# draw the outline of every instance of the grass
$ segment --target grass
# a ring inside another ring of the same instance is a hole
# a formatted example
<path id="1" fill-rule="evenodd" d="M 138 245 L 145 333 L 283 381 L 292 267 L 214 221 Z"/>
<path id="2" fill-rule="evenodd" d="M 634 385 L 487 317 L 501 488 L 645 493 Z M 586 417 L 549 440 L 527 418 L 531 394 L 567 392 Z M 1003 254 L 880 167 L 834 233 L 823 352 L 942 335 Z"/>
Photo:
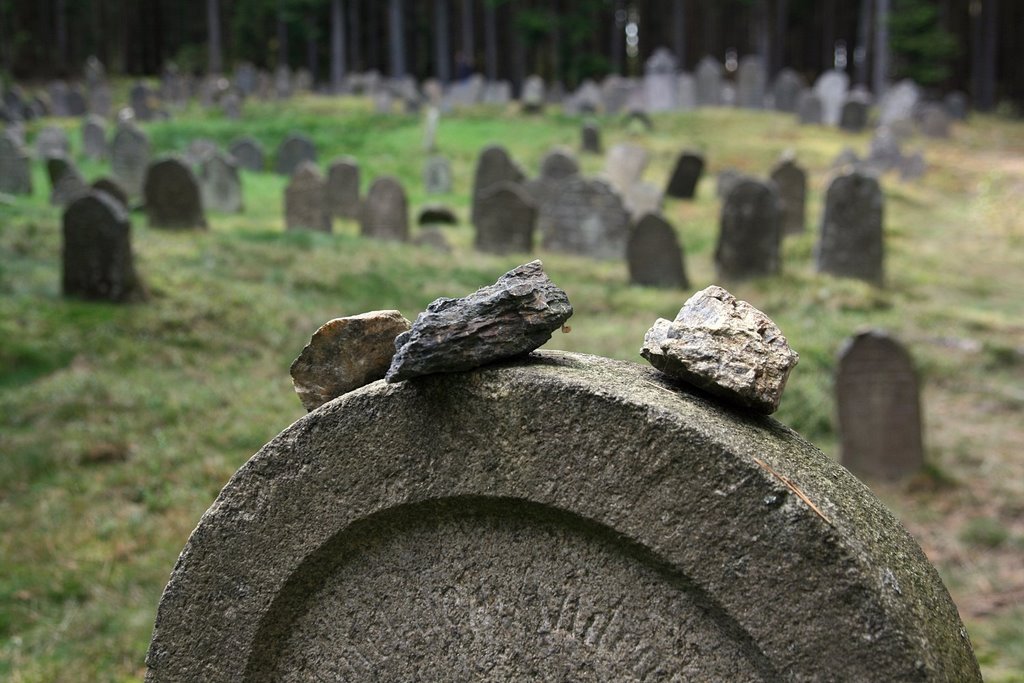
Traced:
<path id="1" fill-rule="evenodd" d="M 476 154 L 486 143 L 503 142 L 532 176 L 552 145 L 578 146 L 580 120 L 555 113 L 528 119 L 499 109 L 473 111 L 443 119 L 437 142 L 454 167 L 452 194 L 431 198 L 422 191 L 422 126 L 417 116 L 376 117 L 368 101 L 301 98 L 288 106 L 252 103 L 238 123 L 191 108 L 170 121 L 144 125 L 158 154 L 182 150 L 197 136 L 224 144 L 248 134 L 272 150 L 289 132 L 300 131 L 315 140 L 322 163 L 346 154 L 360 160 L 364 191 L 378 174 L 396 175 L 407 189 L 412 207 L 439 200 L 452 204 L 464 223 L 447 231 L 454 256 L 406 245 L 365 242 L 352 222 L 336 225 L 336 234 L 284 233 L 281 206 L 285 180 L 271 174 L 244 173 L 245 214 L 208 216 L 212 229 L 203 233 L 149 230 L 141 213 L 133 217 L 137 266 L 153 296 L 146 304 L 119 306 L 64 300 L 60 294 L 60 213 L 47 205 L 45 172 L 34 164 L 35 195 L 0 206 L 0 679 L 7 681 L 140 681 L 159 593 L 188 534 L 229 476 L 259 447 L 304 412 L 292 390 L 287 368 L 317 326 L 332 317 L 394 307 L 411 319 L 435 297 L 468 294 L 529 257 L 474 254 L 466 216 Z M 929 472 L 911 483 L 876 489 L 917 538 L 944 577 L 967 623 L 989 681 L 1024 680 L 1024 616 L 1019 607 L 1024 583 L 1024 463 L 1019 457 L 1024 376 L 1024 124 L 984 116 L 955 127 L 953 140 L 910 143 L 927 147 L 928 176 L 911 185 L 886 176 L 887 288 L 816 275 L 811 257 L 830 160 L 846 145 L 865 151 L 869 137 L 795 124 L 791 116 L 720 109 L 655 117 L 655 132 L 636 135 L 611 118 L 599 118 L 606 147 L 631 139 L 653 152 L 646 178 L 660 185 L 682 148 L 703 148 L 710 164 L 695 202 L 668 201 L 664 211 L 680 234 L 694 291 L 715 281 L 711 257 L 717 231 L 714 173 L 728 167 L 763 176 L 783 151 L 792 147 L 809 173 L 808 233 L 786 239 L 782 276 L 729 286 L 732 292 L 770 314 L 801 355 L 777 417 L 834 456 L 837 450 L 832 382 L 836 350 L 845 338 L 864 326 L 886 327 L 906 342 L 922 372 Z M 547 346 L 637 361 L 643 333 L 657 317 L 673 317 L 689 293 L 629 287 L 625 264 L 541 253 L 550 276 L 567 291 L 576 310 L 570 334 L 557 334 Z M 89 180 L 108 171 L 101 163 L 79 163 Z M 601 158 L 581 157 L 585 173 L 600 171 Z M 58 121 L 67 128 L 79 153 L 78 122 Z"/>

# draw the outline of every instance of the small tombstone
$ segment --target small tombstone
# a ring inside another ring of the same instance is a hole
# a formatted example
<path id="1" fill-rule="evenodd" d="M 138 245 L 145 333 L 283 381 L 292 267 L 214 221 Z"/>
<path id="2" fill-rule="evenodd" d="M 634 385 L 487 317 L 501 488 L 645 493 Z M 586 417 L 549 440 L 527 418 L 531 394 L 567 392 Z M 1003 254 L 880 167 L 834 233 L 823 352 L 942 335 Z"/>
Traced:
<path id="1" fill-rule="evenodd" d="M 725 280 L 734 281 L 778 274 L 780 270 L 781 226 L 778 195 L 770 185 L 750 178 L 743 178 L 732 188 L 722 205 L 719 236 L 715 251 L 715 263 L 718 276 Z"/>
<path id="2" fill-rule="evenodd" d="M 105 68 L 100 60 L 92 54 L 86 59 L 83 70 L 86 81 L 90 89 L 102 84 L 106 77 Z"/>
<path id="3" fill-rule="evenodd" d="M 474 224 L 475 232 L 474 246 L 478 251 L 499 254 L 532 252 L 537 214 L 537 209 L 532 199 L 520 184 L 508 181 L 504 181 L 488 188 L 481 196 L 477 217 Z"/>
<path id="4" fill-rule="evenodd" d="M 601 154 L 603 150 L 602 148 L 600 128 L 595 123 L 586 123 L 581 128 L 581 151 L 586 153 Z"/>
<path id="5" fill-rule="evenodd" d="M 631 231 L 627 245 L 627 260 L 631 284 L 664 288 L 684 289 L 689 286 L 685 270 L 683 252 L 675 231 L 671 225 L 660 215 L 653 213 L 646 213 Z"/>
<path id="6" fill-rule="evenodd" d="M 718 172 L 716 179 L 716 197 L 723 200 L 741 179 L 747 177 L 737 169 L 727 168 Z"/>
<path id="7" fill-rule="evenodd" d="M 901 180 L 915 180 L 921 178 L 924 174 L 926 170 L 926 165 L 923 153 L 919 150 L 905 156 L 900 160 L 899 167 L 899 171 Z"/>
<path id="8" fill-rule="evenodd" d="M 836 394 L 839 422 L 841 463 L 854 474 L 868 479 L 895 480 L 917 473 L 924 463 L 918 377 L 910 354 L 897 340 L 880 331 L 869 331 L 858 334 L 844 343 L 839 353 L 836 381 Z"/>
<path id="9" fill-rule="evenodd" d="M 836 177 L 831 183 L 826 193 L 820 240 L 816 248 L 817 271 L 838 276 L 856 278 L 880 285 L 883 280 L 883 195 L 878 182 L 874 177 L 855 171 Z"/>
<path id="10" fill-rule="evenodd" d="M 88 187 L 80 173 L 73 163 L 65 157 L 51 157 L 46 160 L 46 167 L 51 187 L 50 204 L 54 206 L 65 206 L 69 204 L 80 196 L 88 192 Z"/>
<path id="11" fill-rule="evenodd" d="M 176 229 L 207 228 L 198 180 L 189 166 L 181 159 L 174 157 L 166 157 L 153 162 L 147 169 L 143 186 L 144 203 L 150 227 Z"/>
<path id="12" fill-rule="evenodd" d="M 950 128 L 951 122 L 949 114 L 942 105 L 934 104 L 927 104 L 920 108 L 920 119 L 919 126 L 922 133 L 926 136 L 932 138 L 948 138 L 950 134 Z"/>
<path id="13" fill-rule="evenodd" d="M 873 135 L 869 150 L 869 160 L 872 165 L 884 171 L 898 166 L 903 158 L 902 148 L 899 137 L 895 131 L 888 126 L 879 126 Z"/>
<path id="14" fill-rule="evenodd" d="M 428 225 L 458 225 L 459 221 L 453 209 L 448 206 L 441 204 L 431 204 L 423 206 L 418 216 L 417 224 L 421 226 Z"/>
<path id="15" fill-rule="evenodd" d="M 823 107 L 821 98 L 812 91 L 806 90 L 798 97 L 797 112 L 798 122 L 802 125 L 819 125 L 824 122 L 823 115 Z"/>
<path id="16" fill-rule="evenodd" d="M 139 121 L 148 121 L 153 119 L 155 115 L 154 96 L 152 92 L 145 84 L 137 83 L 131 89 L 129 95 L 129 101 L 134 114 L 135 119 Z"/>
<path id="17" fill-rule="evenodd" d="M 509 104 L 512 100 L 512 84 L 508 81 L 503 80 L 499 81 L 489 81 L 484 84 L 481 96 L 482 102 L 489 105 L 493 105 L 503 107 Z"/>
<path id="18" fill-rule="evenodd" d="M 636 221 L 648 213 L 660 214 L 663 208 L 664 196 L 659 188 L 650 183 L 639 181 L 631 186 L 622 196 L 624 205 L 633 220 Z"/>
<path id="19" fill-rule="evenodd" d="M 275 165 L 275 172 L 281 175 L 292 176 L 300 163 L 307 161 L 315 163 L 317 156 L 315 146 L 310 139 L 302 135 L 291 135 L 284 140 L 278 148 Z"/>
<path id="20" fill-rule="evenodd" d="M 316 164 L 310 161 L 304 161 L 299 163 L 285 190 L 284 205 L 286 230 L 310 230 L 330 233 L 332 229 L 331 215 L 328 206 L 327 185 Z"/>
<path id="21" fill-rule="evenodd" d="M 36 140 L 36 151 L 39 159 L 44 160 L 53 157 L 70 157 L 71 153 L 71 149 L 70 142 L 67 135 L 64 130 L 55 126 L 47 126 L 38 133 Z"/>
<path id="22" fill-rule="evenodd" d="M 108 148 L 106 136 L 106 125 L 104 121 L 101 117 L 94 115 L 90 115 L 84 121 L 81 129 L 82 139 L 82 148 L 85 155 L 92 160 L 103 160 L 107 158 L 108 152 Z"/>
<path id="23" fill-rule="evenodd" d="M 264 154 L 262 146 L 255 140 L 249 137 L 246 137 L 233 141 L 229 147 L 229 151 L 238 163 L 240 168 L 255 172 L 263 172 L 265 165 Z"/>
<path id="24" fill-rule="evenodd" d="M 52 115 L 56 117 L 66 117 L 70 116 L 68 104 L 68 85 L 63 81 L 54 81 L 47 87 L 50 103 L 50 110 Z"/>
<path id="25" fill-rule="evenodd" d="M 347 156 L 332 162 L 328 168 L 326 187 L 328 207 L 331 215 L 340 219 L 358 219 L 360 214 L 360 169 L 357 161 L 353 157 Z"/>
<path id="26" fill-rule="evenodd" d="M 30 160 L 15 132 L 5 129 L 0 135 L 0 193 L 15 195 L 32 195 L 32 181 Z"/>
<path id="27" fill-rule="evenodd" d="M 477 162 L 474 179 L 472 208 L 471 209 L 471 220 L 475 225 L 476 219 L 476 206 L 483 191 L 492 185 L 502 181 L 522 182 L 525 178 L 525 174 L 519 166 L 513 161 L 504 147 L 499 145 L 494 145 L 486 148 L 481 152 Z"/>
<path id="28" fill-rule="evenodd" d="M 882 97 L 879 103 L 879 125 L 890 125 L 900 121 L 910 121 L 921 98 L 920 88 L 911 80 L 905 79 L 888 89 Z"/>
<path id="29" fill-rule="evenodd" d="M 614 115 L 621 112 L 630 98 L 631 92 L 635 85 L 633 82 L 616 74 L 612 74 L 605 78 L 600 87 L 602 96 L 602 101 L 604 110 L 607 114 Z"/>
<path id="30" fill-rule="evenodd" d="M 103 84 L 90 89 L 87 96 L 88 100 L 88 109 L 89 113 L 103 117 L 108 117 L 113 106 L 113 96 L 110 88 L 107 84 Z"/>
<path id="31" fill-rule="evenodd" d="M 962 121 L 967 120 L 968 110 L 968 102 L 966 94 L 961 91 L 952 91 L 943 98 L 943 104 L 948 114 L 952 119 Z"/>
<path id="32" fill-rule="evenodd" d="M 772 85 L 775 109 L 779 111 L 796 113 L 799 97 L 802 91 L 807 88 L 806 81 L 795 70 L 785 68 L 780 71 Z"/>
<path id="33" fill-rule="evenodd" d="M 644 67 L 644 89 L 646 110 L 653 112 L 671 111 L 676 109 L 679 103 L 678 88 L 678 61 L 671 51 L 665 48 L 658 48 L 646 61 Z"/>
<path id="34" fill-rule="evenodd" d="M 578 175 L 580 171 L 578 162 L 568 148 L 556 148 L 551 150 L 542 158 L 538 177 L 527 182 L 525 189 L 535 205 L 539 207 L 557 197 L 565 180 Z"/>
<path id="35" fill-rule="evenodd" d="M 832 68 L 820 75 L 814 85 L 814 91 L 821 100 L 823 124 L 830 126 L 837 126 L 839 122 L 841 106 L 846 98 L 849 82 L 849 76 L 844 72 Z"/>
<path id="36" fill-rule="evenodd" d="M 545 104 L 545 89 L 543 79 L 537 75 L 531 75 L 524 82 L 521 96 L 522 112 L 530 114 L 542 112 Z"/>
<path id="37" fill-rule="evenodd" d="M 782 229 L 783 235 L 800 234 L 805 231 L 806 195 L 806 172 L 791 158 L 786 158 L 776 165 L 770 176 L 777 189 L 780 202 Z"/>
<path id="38" fill-rule="evenodd" d="M 761 58 L 755 55 L 749 55 L 742 58 L 739 65 L 737 77 L 737 107 L 752 109 L 760 109 L 764 107 L 767 77 L 765 66 Z"/>
<path id="39" fill-rule="evenodd" d="M 604 166 L 604 173 L 613 188 L 620 192 L 625 192 L 634 184 L 640 180 L 650 160 L 650 155 L 646 149 L 637 145 L 625 143 L 621 143 L 611 148 L 607 154 Z"/>
<path id="40" fill-rule="evenodd" d="M 548 250 L 612 260 L 622 259 L 625 255 L 630 225 L 630 215 L 619 195 L 604 181 L 575 176 L 565 180 L 558 195 L 539 207 L 538 228 L 542 236 L 544 248 Z"/>
<path id="41" fill-rule="evenodd" d="M 131 228 L 129 216 L 125 209 L 107 194 L 100 192 L 89 192 L 80 196 L 68 206 L 63 215 L 63 260 L 62 292 L 67 297 L 118 302 L 136 301 L 145 298 L 144 289 L 134 269 L 131 245 Z"/>
<path id="42" fill-rule="evenodd" d="M 843 102 L 840 113 L 839 127 L 843 130 L 848 132 L 857 133 L 862 132 L 867 125 L 869 109 L 867 102 L 857 96 L 851 95 Z"/>
<path id="43" fill-rule="evenodd" d="M 208 210 L 230 213 L 240 213 L 243 209 L 242 187 L 237 164 L 233 158 L 217 150 L 210 156 L 203 160 L 200 167 L 200 181 L 204 208 Z"/>
<path id="44" fill-rule="evenodd" d="M 226 119 L 238 121 L 241 117 L 243 102 L 238 93 L 234 91 L 230 91 L 221 98 L 221 108 Z"/>
<path id="45" fill-rule="evenodd" d="M 66 99 L 68 112 L 70 116 L 77 117 L 85 116 L 88 112 L 88 104 L 84 94 L 80 87 L 76 86 L 71 86 L 68 90 Z"/>
<path id="46" fill-rule="evenodd" d="M 697 81 L 697 89 L 698 105 L 703 106 L 717 106 L 721 104 L 721 97 L 723 68 L 720 62 L 710 56 L 705 56 L 699 62 L 695 72 Z"/>
<path id="47" fill-rule="evenodd" d="M 150 160 L 150 143 L 148 137 L 132 123 L 124 122 L 118 125 L 110 146 L 111 169 L 113 177 L 128 193 L 131 198 L 141 196 L 143 179 Z"/>
<path id="48" fill-rule="evenodd" d="M 382 240 L 407 241 L 409 236 L 408 215 L 408 202 L 404 189 L 397 179 L 387 176 L 376 179 L 370 187 L 361 211 L 361 234 L 365 237 Z"/>
<path id="49" fill-rule="evenodd" d="M 690 111 L 698 107 L 697 82 L 695 76 L 690 73 L 683 72 L 679 75 L 678 82 L 678 105 L 677 109 L 680 111 Z"/>
<path id="50" fill-rule="evenodd" d="M 101 177 L 94 181 L 91 186 L 93 190 L 104 193 L 116 200 L 119 204 L 127 210 L 129 209 L 129 197 L 122 187 L 109 177 Z"/>
<path id="51" fill-rule="evenodd" d="M 431 156 L 426 161 L 424 165 L 423 176 L 425 190 L 429 194 L 446 194 L 452 191 L 453 182 L 451 165 L 447 158 L 440 156 Z"/>
<path id="52" fill-rule="evenodd" d="M 683 199 L 693 199 L 700 179 L 703 173 L 705 162 L 703 155 L 697 152 L 687 151 L 679 156 L 672 174 L 666 187 L 665 194 L 671 197 Z"/>

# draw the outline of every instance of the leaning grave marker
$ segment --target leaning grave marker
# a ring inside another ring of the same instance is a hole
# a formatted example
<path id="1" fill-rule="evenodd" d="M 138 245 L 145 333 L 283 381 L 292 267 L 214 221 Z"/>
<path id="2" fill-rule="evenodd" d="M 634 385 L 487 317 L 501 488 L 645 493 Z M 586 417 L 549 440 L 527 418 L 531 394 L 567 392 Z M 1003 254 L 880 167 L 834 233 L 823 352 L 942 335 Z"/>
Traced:
<path id="1" fill-rule="evenodd" d="M 103 300 L 115 302 L 137 301 L 145 298 L 144 288 L 134 269 L 131 245 L 131 220 L 124 206 L 105 193 L 96 191 L 82 195 L 68 206 L 63 215 L 62 274 L 62 291 L 65 296 L 90 300 Z"/>
<path id="2" fill-rule="evenodd" d="M 674 229 L 663 217 L 654 213 L 646 213 L 630 231 L 626 255 L 631 284 L 667 288 L 686 288 L 688 284 L 684 263 L 684 256 L 682 248 Z"/>

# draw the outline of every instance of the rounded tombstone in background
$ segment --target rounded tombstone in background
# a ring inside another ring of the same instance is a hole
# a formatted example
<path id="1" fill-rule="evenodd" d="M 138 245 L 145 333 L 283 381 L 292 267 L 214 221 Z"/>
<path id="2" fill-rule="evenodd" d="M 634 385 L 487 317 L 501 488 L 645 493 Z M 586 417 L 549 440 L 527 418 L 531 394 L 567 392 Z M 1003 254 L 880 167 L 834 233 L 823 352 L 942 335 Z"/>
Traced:
<path id="1" fill-rule="evenodd" d="M 815 249 L 817 271 L 831 275 L 861 279 L 880 286 L 884 279 L 884 232 L 883 225 L 884 197 L 879 182 L 874 176 L 856 171 L 835 176 L 827 189 L 819 239 Z"/>
<path id="2" fill-rule="evenodd" d="M 155 160 L 147 169 L 143 186 L 144 204 L 150 227 L 158 228 L 181 229 L 200 228 L 208 228 L 204 213 L 199 182 L 192 170 L 184 161 L 173 156 Z"/>
<path id="3" fill-rule="evenodd" d="M 732 409 L 672 385 L 653 368 L 579 354 L 544 352 L 462 373 L 428 375 L 395 385 L 377 382 L 343 395 L 297 421 L 238 470 L 199 523 L 177 561 L 160 603 L 147 659 L 149 681 L 308 681 L 322 676 L 347 680 L 934 680 L 981 681 L 978 666 L 953 602 L 918 545 L 863 484 L 796 434 L 771 419 Z"/>
<path id="4" fill-rule="evenodd" d="M 117 302 L 137 301 L 145 298 L 144 288 L 135 271 L 131 246 L 131 227 L 129 215 L 123 205 L 104 192 L 92 191 L 84 194 L 72 201 L 63 214 L 62 277 L 62 292 L 66 297 Z"/>
<path id="5" fill-rule="evenodd" d="M 689 286 L 684 264 L 683 250 L 673 227 L 660 215 L 653 213 L 646 213 L 631 230 L 627 246 L 627 261 L 631 283 L 646 286 L 683 289 Z"/>
<path id="6" fill-rule="evenodd" d="M 714 255 L 717 275 L 724 280 L 734 281 L 778 274 L 781 269 L 781 209 L 778 195 L 773 186 L 755 179 L 742 177 L 731 187 L 723 202 L 720 217 L 720 229 Z"/>
<path id="7" fill-rule="evenodd" d="M 287 230 L 311 230 L 331 233 L 333 228 L 331 215 L 328 203 L 326 182 L 316 163 L 306 161 L 299 164 L 285 189 L 284 202 L 285 223 Z"/>
<path id="8" fill-rule="evenodd" d="M 361 208 L 360 229 L 362 236 L 374 239 L 408 242 L 409 232 L 408 200 L 404 188 L 395 177 L 384 176 L 374 180 L 369 189 Z"/>
<path id="9" fill-rule="evenodd" d="M 315 163 L 317 159 L 316 149 L 312 141 L 306 136 L 296 134 L 288 137 L 278 147 L 275 164 L 275 172 L 281 175 L 292 176 L 300 164 L 307 161 Z"/>

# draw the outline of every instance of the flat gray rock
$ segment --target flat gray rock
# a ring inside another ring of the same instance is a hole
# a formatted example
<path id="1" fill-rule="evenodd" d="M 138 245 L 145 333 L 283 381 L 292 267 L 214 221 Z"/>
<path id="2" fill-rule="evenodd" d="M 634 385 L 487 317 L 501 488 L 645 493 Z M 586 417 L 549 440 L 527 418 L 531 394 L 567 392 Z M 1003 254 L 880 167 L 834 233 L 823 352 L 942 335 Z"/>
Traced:
<path id="1" fill-rule="evenodd" d="M 790 371 L 800 358 L 790 347 L 778 327 L 763 313 L 746 302 L 738 300 L 723 288 L 713 285 L 690 297 L 673 321 L 658 319 L 645 336 L 641 353 L 654 367 L 671 376 L 682 380 L 730 402 L 767 414 L 774 412 L 778 407 Z"/>
<path id="2" fill-rule="evenodd" d="M 464 371 L 498 360 L 528 353 L 540 347 L 574 312 L 565 292 L 551 282 L 543 270 L 541 261 L 534 260 L 505 274 L 493 285 L 482 288 L 469 296 L 457 299 L 440 298 L 431 303 L 417 318 L 411 329 L 395 338 L 396 352 L 386 376 L 387 383 L 399 382 L 413 377 L 435 373 Z"/>
<path id="3" fill-rule="evenodd" d="M 295 390 L 306 409 L 310 411 L 341 395 L 384 377 L 390 365 L 395 350 L 394 341 L 398 335 L 409 330 L 412 324 L 396 310 L 376 311 L 330 320 L 318 329 L 300 355 L 292 364 L 290 370 Z"/>

